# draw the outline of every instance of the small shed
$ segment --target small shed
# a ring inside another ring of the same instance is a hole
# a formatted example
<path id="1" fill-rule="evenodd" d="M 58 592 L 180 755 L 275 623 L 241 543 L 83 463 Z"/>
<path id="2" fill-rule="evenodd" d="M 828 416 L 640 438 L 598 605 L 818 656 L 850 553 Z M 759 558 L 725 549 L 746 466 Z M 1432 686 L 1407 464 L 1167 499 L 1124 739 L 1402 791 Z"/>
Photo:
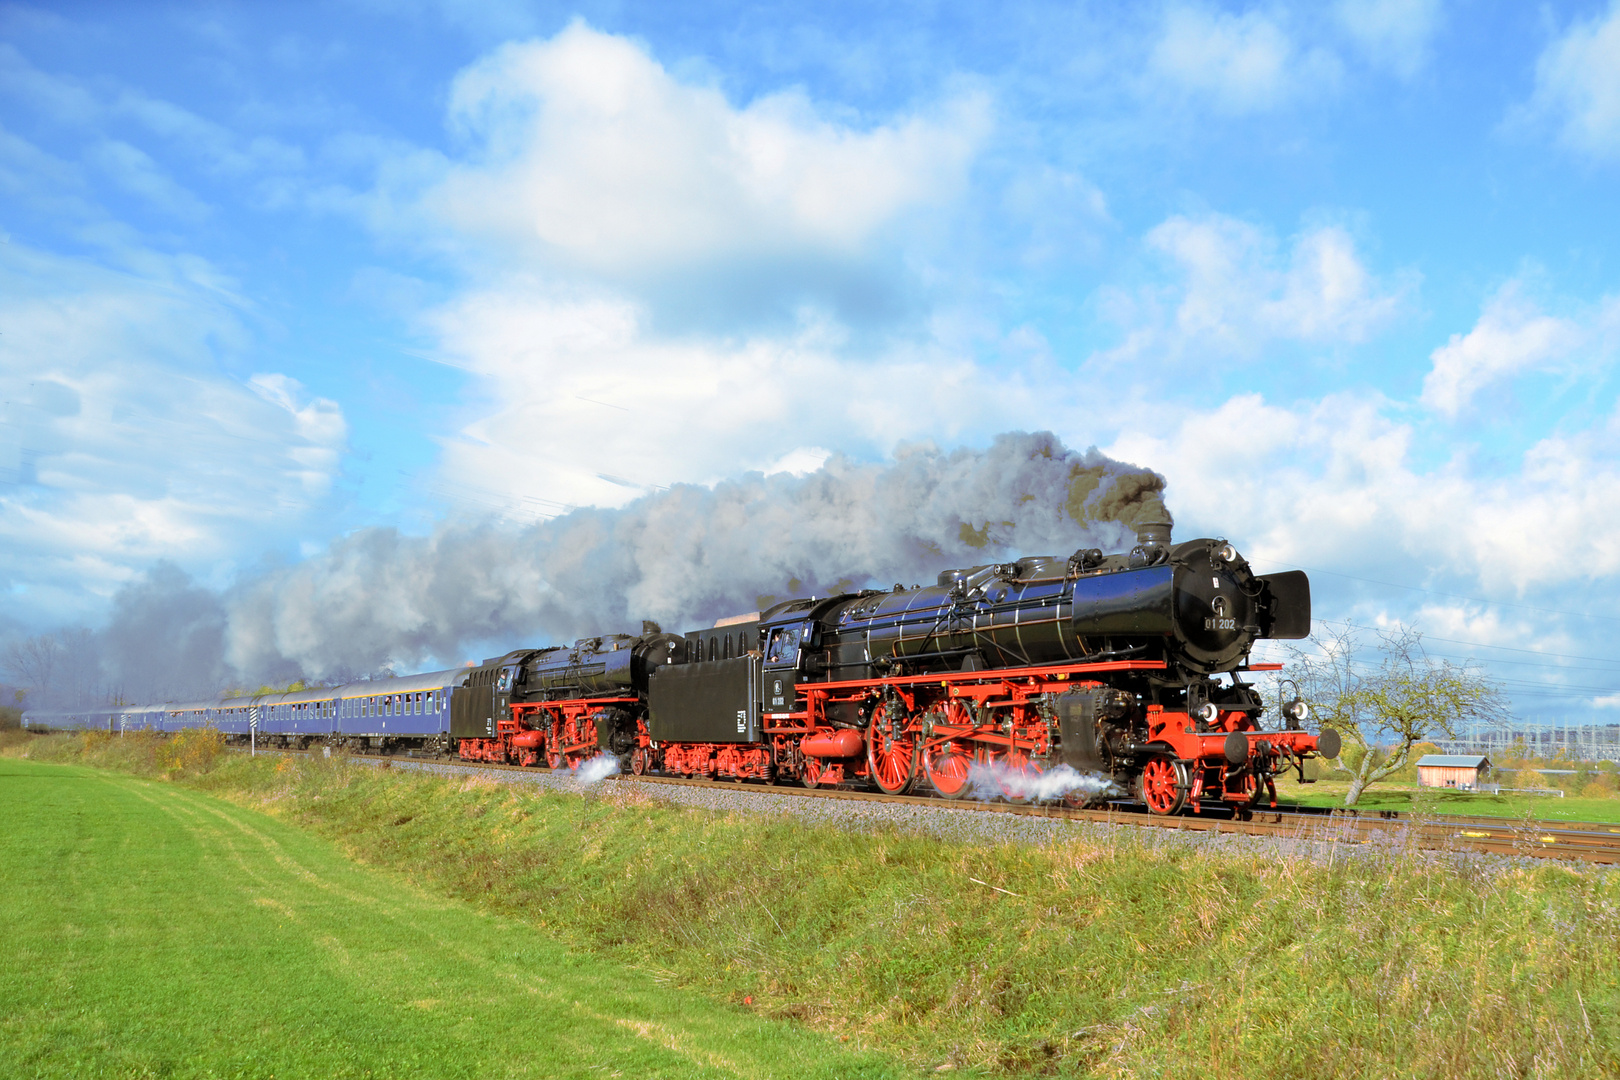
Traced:
<path id="1" fill-rule="evenodd" d="M 1480 790 L 1485 783 L 1487 772 L 1491 767 L 1488 757 L 1465 755 L 1439 755 L 1432 754 L 1423 756 L 1417 763 L 1419 786 L 1463 790 Z"/>

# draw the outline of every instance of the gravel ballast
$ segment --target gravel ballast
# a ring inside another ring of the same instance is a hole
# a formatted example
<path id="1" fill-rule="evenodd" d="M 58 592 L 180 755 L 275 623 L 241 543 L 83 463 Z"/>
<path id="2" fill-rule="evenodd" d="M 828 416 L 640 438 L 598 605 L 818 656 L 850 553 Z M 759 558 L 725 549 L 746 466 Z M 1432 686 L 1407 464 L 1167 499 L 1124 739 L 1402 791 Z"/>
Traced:
<path id="1" fill-rule="evenodd" d="M 660 783 L 615 776 L 584 786 L 570 772 L 494 770 L 473 764 L 395 760 L 392 767 L 459 777 L 472 776 L 500 784 L 528 784 L 548 790 L 584 796 L 610 796 L 631 789 L 638 796 L 673 805 L 730 814 L 749 813 L 791 815 L 810 825 L 862 831 L 896 830 L 929 835 L 951 841 L 986 844 L 1017 843 L 1043 846 L 1080 840 L 1103 842 L 1117 838 L 1118 830 L 1129 830 L 1133 840 L 1150 849 L 1174 844 L 1209 850 L 1261 851 L 1292 858 L 1327 858 L 1327 848 L 1340 847 L 1340 858 L 1346 857 L 1344 847 L 1319 839 L 1247 835 L 1235 832 L 1210 832 L 1002 813 L 942 804 L 937 806 L 788 794 L 755 785 L 740 785 L 735 788 Z M 1362 853 L 1374 845 L 1350 844 L 1351 849 Z"/>

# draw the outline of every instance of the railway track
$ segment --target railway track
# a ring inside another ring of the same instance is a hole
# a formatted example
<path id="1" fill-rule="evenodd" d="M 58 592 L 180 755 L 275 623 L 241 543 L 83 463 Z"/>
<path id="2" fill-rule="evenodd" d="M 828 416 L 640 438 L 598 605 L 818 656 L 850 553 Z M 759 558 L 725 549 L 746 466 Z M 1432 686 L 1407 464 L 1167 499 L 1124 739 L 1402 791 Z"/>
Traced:
<path id="1" fill-rule="evenodd" d="M 921 807 L 1114 824 L 1188 832 L 1247 835 L 1346 844 L 1363 844 L 1399 840 L 1427 850 L 1465 851 L 1604 864 L 1620 864 L 1620 826 L 1603 823 L 1530 821 L 1472 816 L 1417 817 L 1388 811 L 1366 812 L 1304 808 L 1257 808 L 1245 821 L 1220 808 L 1212 812 L 1163 817 L 1121 802 L 1099 809 L 1080 809 L 1063 806 L 902 795 L 834 788 L 808 788 L 690 778 L 619 774 L 609 778 L 616 783 L 651 787 L 663 785 L 713 788 L 729 791 L 753 790 L 785 796 L 915 805 Z M 412 762 L 467 771 L 530 774 L 562 773 L 566 770 L 463 761 L 459 759 L 355 754 L 352 759 L 376 762 Z M 278 753 L 305 753 L 309 751 L 274 750 Z"/>

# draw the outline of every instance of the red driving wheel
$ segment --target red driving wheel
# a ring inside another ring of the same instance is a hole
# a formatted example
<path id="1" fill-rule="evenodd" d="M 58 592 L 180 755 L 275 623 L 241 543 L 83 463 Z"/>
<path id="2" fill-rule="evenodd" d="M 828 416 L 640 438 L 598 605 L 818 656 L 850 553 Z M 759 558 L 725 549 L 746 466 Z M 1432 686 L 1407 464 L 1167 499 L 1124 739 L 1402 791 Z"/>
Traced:
<path id="1" fill-rule="evenodd" d="M 1144 765 L 1141 781 L 1142 798 L 1152 813 L 1162 815 L 1174 814 L 1184 807 L 1187 794 L 1187 777 L 1185 765 L 1166 757 L 1153 757 Z"/>
<path id="2" fill-rule="evenodd" d="M 891 732 L 891 719 L 886 707 L 880 704 L 874 708 L 868 730 L 868 761 L 871 778 L 879 789 L 888 794 L 897 795 L 905 794 L 913 786 L 917 773 L 918 760 L 916 735 L 903 720 L 899 735 Z"/>
<path id="3" fill-rule="evenodd" d="M 1004 797 L 1010 802 L 1028 802 L 1036 785 L 1039 771 L 1030 765 L 1028 754 L 1015 747 L 996 760 L 1001 767 L 996 770 L 998 783 Z"/>
<path id="4" fill-rule="evenodd" d="M 949 798 L 957 797 L 967 785 L 972 759 L 962 743 L 949 741 L 929 748 L 923 755 L 923 766 L 929 781 L 942 796 Z"/>

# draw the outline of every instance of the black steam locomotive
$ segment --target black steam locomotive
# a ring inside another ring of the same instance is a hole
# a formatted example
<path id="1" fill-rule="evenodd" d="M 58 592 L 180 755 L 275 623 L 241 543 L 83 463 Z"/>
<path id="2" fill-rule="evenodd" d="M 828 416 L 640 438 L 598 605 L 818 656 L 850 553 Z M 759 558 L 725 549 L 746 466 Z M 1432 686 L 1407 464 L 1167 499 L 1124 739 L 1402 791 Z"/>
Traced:
<path id="1" fill-rule="evenodd" d="M 947 571 L 930 587 L 797 599 L 677 637 L 647 623 L 642 634 L 586 639 L 567 647 L 512 652 L 469 672 L 451 698 L 450 734 L 464 759 L 562 767 L 611 753 L 630 771 L 816 785 L 866 782 L 895 795 L 926 785 L 947 798 L 985 789 L 1014 799 L 1062 797 L 1075 804 L 1130 791 L 1159 814 L 1217 799 L 1250 806 L 1275 795 L 1273 777 L 1314 753 L 1337 755 L 1336 733 L 1306 734 L 1303 703 L 1288 703 L 1270 730 L 1262 728 L 1263 702 L 1244 677 L 1257 639 L 1306 637 L 1310 628 L 1310 583 L 1301 571 L 1257 576 L 1232 545 L 1215 538 L 1172 544 L 1168 521 L 1142 524 L 1131 552 L 1106 555 L 1096 549 Z"/>

